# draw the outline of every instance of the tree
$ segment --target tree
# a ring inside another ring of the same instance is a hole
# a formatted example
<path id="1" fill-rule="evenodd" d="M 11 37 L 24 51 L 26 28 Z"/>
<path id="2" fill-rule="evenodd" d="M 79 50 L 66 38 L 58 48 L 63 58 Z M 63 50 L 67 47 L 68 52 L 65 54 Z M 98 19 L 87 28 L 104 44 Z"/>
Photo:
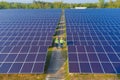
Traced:
<path id="1" fill-rule="evenodd" d="M 109 1 L 110 6 L 112 6 L 113 2 L 112 0 Z"/>
<path id="2" fill-rule="evenodd" d="M 11 8 L 18 8 L 18 7 L 17 3 L 11 3 Z"/>
<path id="3" fill-rule="evenodd" d="M 113 8 L 114 6 L 113 7 L 113 2 L 114 1 L 110 0 L 108 6 L 109 8 Z"/>
<path id="4" fill-rule="evenodd" d="M 46 8 L 67 8 L 82 7 L 95 8 L 99 7 L 97 8 L 120 8 L 120 0 L 115 0 L 117 1 L 113 0 L 109 0 L 109 2 L 105 2 L 104 4 L 104 0 L 99 0 L 99 2 L 97 3 L 80 3 L 82 4 L 76 3 L 77 4 L 73 3 L 74 4 L 59 2 L 55 2 L 53 3 L 49 2 L 45 2 L 38 0 L 40 1 L 36 0 L 38 1 L 34 0 L 33 3 L 28 3 L 30 4 L 25 3 L 27 4 L 23 3 L 13 3 L 3 2 L 5 1 L 0 2 L 0 9 L 7 9 L 14 8 L 18 9 L 16 8 L 20 9 L 18 8 L 27 9 L 31 9 Z"/>
<path id="5" fill-rule="evenodd" d="M 54 8 L 62 8 L 62 4 L 64 3 L 60 2 L 55 2 L 51 5 L 54 5 Z"/>
<path id="6" fill-rule="evenodd" d="M 116 7 L 119 8 L 120 8 L 120 0 L 116 0 Z"/>
<path id="7" fill-rule="evenodd" d="M 3 2 L 0 2 L 0 9 L 9 9 L 10 7 L 9 3 L 5 2 L 1 1 Z"/>
<path id="8" fill-rule="evenodd" d="M 51 8 L 51 7 L 49 3 L 45 3 L 44 6 L 44 8 Z"/>
<path id="9" fill-rule="evenodd" d="M 104 8 L 104 0 L 99 0 L 98 4 L 98 8 Z"/>

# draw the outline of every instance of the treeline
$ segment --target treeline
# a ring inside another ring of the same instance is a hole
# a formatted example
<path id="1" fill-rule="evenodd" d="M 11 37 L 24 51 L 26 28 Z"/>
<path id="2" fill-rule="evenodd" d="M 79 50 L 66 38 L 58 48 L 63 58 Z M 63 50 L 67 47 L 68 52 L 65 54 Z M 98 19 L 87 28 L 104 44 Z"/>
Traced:
<path id="1" fill-rule="evenodd" d="M 96 8 L 120 8 L 120 0 L 113 1 L 111 0 L 110 1 L 105 3 L 104 0 L 99 0 L 98 3 L 87 3 L 77 4 L 73 4 L 58 2 L 52 2 L 54 3 L 46 2 L 41 2 L 39 1 L 31 3 L 26 3 L 28 4 L 22 3 L 12 3 L 4 2 L 0 2 L 0 9 L 17 9 L 15 8 L 19 9 L 23 8 L 21 9 L 32 9 L 47 8 L 70 8 L 81 7 Z"/>

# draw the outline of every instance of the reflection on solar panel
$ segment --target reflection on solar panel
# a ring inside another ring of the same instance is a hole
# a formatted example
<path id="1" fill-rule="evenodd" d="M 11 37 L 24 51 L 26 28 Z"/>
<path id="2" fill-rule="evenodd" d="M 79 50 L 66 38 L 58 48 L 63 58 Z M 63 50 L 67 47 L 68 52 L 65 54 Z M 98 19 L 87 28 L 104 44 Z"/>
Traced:
<path id="1" fill-rule="evenodd" d="M 111 73 L 120 74 L 120 30 L 120 17 L 119 12 L 120 14 L 120 9 L 87 9 L 85 10 L 66 10 L 66 16 L 67 34 L 68 53 L 69 61 L 69 72 L 74 73 Z"/>
<path id="2" fill-rule="evenodd" d="M 7 74 L 14 73 L 43 73 L 44 71 L 44 67 L 46 60 L 47 51 L 48 47 L 52 44 L 52 37 L 54 33 L 55 29 L 60 17 L 61 11 L 62 10 L 0 10 L 0 73 L 9 73 Z"/>

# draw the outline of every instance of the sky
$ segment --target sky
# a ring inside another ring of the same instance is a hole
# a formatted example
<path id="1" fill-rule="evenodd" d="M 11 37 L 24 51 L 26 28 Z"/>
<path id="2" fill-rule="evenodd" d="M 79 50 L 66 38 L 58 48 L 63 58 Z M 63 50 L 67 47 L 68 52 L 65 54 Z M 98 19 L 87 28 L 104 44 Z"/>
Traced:
<path id="1" fill-rule="evenodd" d="M 99 1 L 97 0 L 34 0 L 37 1 L 44 1 L 49 2 L 62 1 L 66 3 L 94 3 Z M 32 0 L 0 0 L 1 1 L 13 2 L 17 2 L 28 3 L 32 3 L 34 1 Z M 110 0 L 105 0 L 106 2 Z"/>

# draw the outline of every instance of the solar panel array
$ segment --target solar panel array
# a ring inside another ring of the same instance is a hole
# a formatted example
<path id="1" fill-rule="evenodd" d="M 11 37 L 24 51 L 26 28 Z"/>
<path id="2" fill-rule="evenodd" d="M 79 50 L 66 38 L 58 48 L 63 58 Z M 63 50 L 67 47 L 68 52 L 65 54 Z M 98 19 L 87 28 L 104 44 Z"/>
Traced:
<path id="1" fill-rule="evenodd" d="M 71 10 L 67 9 L 65 12 L 66 17 L 67 33 L 67 42 L 68 48 L 69 66 L 69 72 L 72 73 L 110 73 L 119 74 L 120 72 L 120 30 L 120 17 L 119 12 L 120 14 L 120 9 L 95 9 L 77 10 Z"/>
<path id="2" fill-rule="evenodd" d="M 52 45 L 52 37 L 54 34 L 55 30 L 60 18 L 61 10 L 22 10 L 23 9 L 19 10 L 15 9 L 17 10 L 0 10 L 0 73 L 10 74 L 13 73 L 43 73 L 44 71 L 44 67 L 46 60 L 47 51 L 48 47 Z"/>

